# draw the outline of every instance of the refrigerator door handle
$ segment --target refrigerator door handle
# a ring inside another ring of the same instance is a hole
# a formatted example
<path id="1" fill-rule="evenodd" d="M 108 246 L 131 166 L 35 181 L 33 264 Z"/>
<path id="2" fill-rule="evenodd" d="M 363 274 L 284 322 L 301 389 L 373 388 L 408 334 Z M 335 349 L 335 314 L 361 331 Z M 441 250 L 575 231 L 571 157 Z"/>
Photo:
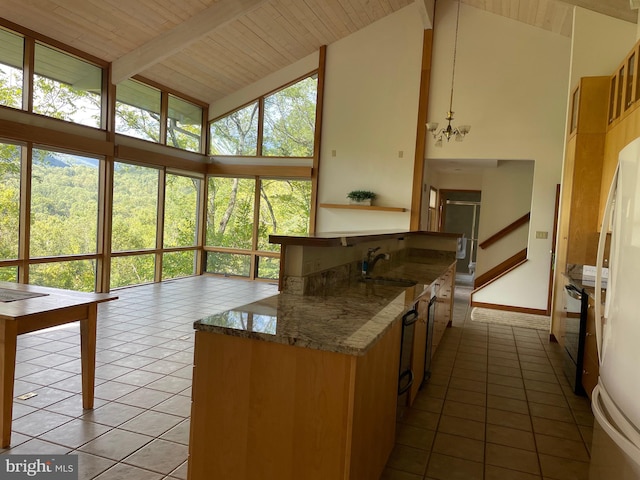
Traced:
<path id="1" fill-rule="evenodd" d="M 640 437 L 637 432 L 628 430 L 634 427 L 624 428 L 629 423 L 617 409 L 608 395 L 598 382 L 592 393 L 592 407 L 594 415 L 601 426 L 605 431 L 624 452 L 631 458 L 637 459 L 640 455 Z M 602 409 L 601 403 L 606 403 L 609 407 L 606 415 Z M 614 420 L 619 422 L 617 427 L 609 421 L 608 414 Z"/>
<path id="2" fill-rule="evenodd" d="M 602 317 L 603 313 L 601 307 L 602 303 L 601 299 L 602 295 L 602 266 L 604 258 L 604 251 L 606 240 L 606 236 L 608 232 L 617 188 L 620 165 L 618 162 L 609 191 L 603 217 L 599 238 L 596 263 L 595 294 L 595 310 L 594 308 L 596 341 L 599 363 L 602 364 L 602 345 L 603 341 L 602 334 Z"/>

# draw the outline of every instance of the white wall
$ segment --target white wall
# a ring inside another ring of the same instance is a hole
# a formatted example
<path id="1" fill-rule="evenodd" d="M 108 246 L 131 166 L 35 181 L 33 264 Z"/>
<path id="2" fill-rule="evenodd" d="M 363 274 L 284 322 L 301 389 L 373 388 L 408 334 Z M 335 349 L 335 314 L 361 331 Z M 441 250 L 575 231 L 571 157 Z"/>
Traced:
<path id="1" fill-rule="evenodd" d="M 482 191 L 478 237 L 480 243 L 530 211 L 534 173 L 534 161 L 499 161 L 497 168 L 485 169 L 482 179 Z M 528 225 L 521 228 L 494 244 L 484 249 L 479 248 L 477 252 L 476 275 L 481 275 L 528 246 Z M 480 294 L 473 299 L 478 300 Z M 508 219 L 506 224 L 504 219 Z"/>
<path id="2" fill-rule="evenodd" d="M 317 231 L 322 232 L 392 229 L 405 229 L 409 227 L 418 104 L 419 96 L 423 31 L 422 22 L 414 3 L 356 33 L 327 47 L 325 94 L 318 197 L 320 203 L 347 203 L 346 195 L 350 190 L 359 189 L 373 190 L 378 196 L 374 204 L 406 208 L 407 212 L 382 212 L 319 208 L 317 220 Z"/>
<path id="3" fill-rule="evenodd" d="M 451 142 L 437 150 L 431 140 L 427 146 L 427 158 L 535 160 L 528 250 L 528 262 L 522 267 L 496 281 L 474 297 L 477 301 L 539 309 L 546 309 L 556 186 L 560 181 L 563 152 L 571 39 L 478 9 L 461 3 L 453 105 L 455 124 L 471 124 L 471 132 L 463 142 Z M 456 11 L 456 3 L 450 0 L 439 0 L 436 11 L 429 120 L 442 122 L 449 106 Z M 536 230 L 549 232 L 547 240 L 535 240 Z M 502 202 L 511 202 L 506 190 Z M 509 218 L 498 230 L 517 218 Z"/>

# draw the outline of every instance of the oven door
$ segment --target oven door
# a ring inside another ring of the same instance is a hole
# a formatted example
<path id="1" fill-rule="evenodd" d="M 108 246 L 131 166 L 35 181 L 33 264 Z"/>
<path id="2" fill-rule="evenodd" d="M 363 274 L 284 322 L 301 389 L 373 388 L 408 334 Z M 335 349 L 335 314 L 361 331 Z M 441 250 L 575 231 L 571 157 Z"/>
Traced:
<path id="1" fill-rule="evenodd" d="M 580 395 L 584 395 L 584 391 L 581 380 L 582 375 L 584 348 L 584 343 L 586 331 L 586 315 L 588 300 L 587 294 L 570 283 L 565 285 L 564 292 L 564 308 L 565 336 L 564 341 L 565 351 L 564 372 L 571 385 L 573 392 Z"/>

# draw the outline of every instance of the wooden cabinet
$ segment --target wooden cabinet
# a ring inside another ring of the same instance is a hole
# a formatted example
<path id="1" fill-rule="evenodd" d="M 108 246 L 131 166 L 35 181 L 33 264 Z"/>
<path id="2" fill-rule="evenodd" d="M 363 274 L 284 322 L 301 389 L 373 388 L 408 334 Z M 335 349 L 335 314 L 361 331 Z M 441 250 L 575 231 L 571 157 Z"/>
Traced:
<path id="1" fill-rule="evenodd" d="M 563 282 L 561 276 L 566 270 L 567 264 L 590 265 L 595 264 L 598 240 L 598 210 L 607 123 L 607 101 L 609 90 L 609 77 L 583 77 L 573 95 L 572 110 L 569 117 L 569 131 L 573 122 L 576 126 L 568 139 L 566 147 L 560 203 L 558 237 L 556 253 L 554 288 L 554 303 L 552 319 L 552 334 L 558 341 L 560 316 L 556 315 L 561 309 Z"/>
<path id="2" fill-rule="evenodd" d="M 589 295 L 587 314 L 586 336 L 585 340 L 583 361 L 582 382 L 583 387 L 587 395 L 591 399 L 592 390 L 598 382 L 599 368 L 595 329 L 595 316 L 594 299 Z"/>
<path id="3" fill-rule="evenodd" d="M 229 480 L 277 479 L 281 480 L 372 479 L 380 477 L 395 441 L 398 370 L 401 322 L 397 321 L 363 356 L 350 355 L 214 333 L 196 331 L 188 473 L 188 480 L 224 479 Z"/>

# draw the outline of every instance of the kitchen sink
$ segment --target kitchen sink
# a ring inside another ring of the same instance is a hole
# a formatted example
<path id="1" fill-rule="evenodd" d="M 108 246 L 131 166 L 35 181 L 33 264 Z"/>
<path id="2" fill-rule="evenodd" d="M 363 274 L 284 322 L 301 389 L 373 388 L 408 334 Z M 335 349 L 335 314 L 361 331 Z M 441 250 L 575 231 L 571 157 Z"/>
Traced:
<path id="1" fill-rule="evenodd" d="M 381 285 L 391 286 L 406 287 L 410 287 L 416 285 L 417 282 L 412 280 L 400 278 L 376 277 L 364 277 L 361 281 L 368 284 Z"/>

